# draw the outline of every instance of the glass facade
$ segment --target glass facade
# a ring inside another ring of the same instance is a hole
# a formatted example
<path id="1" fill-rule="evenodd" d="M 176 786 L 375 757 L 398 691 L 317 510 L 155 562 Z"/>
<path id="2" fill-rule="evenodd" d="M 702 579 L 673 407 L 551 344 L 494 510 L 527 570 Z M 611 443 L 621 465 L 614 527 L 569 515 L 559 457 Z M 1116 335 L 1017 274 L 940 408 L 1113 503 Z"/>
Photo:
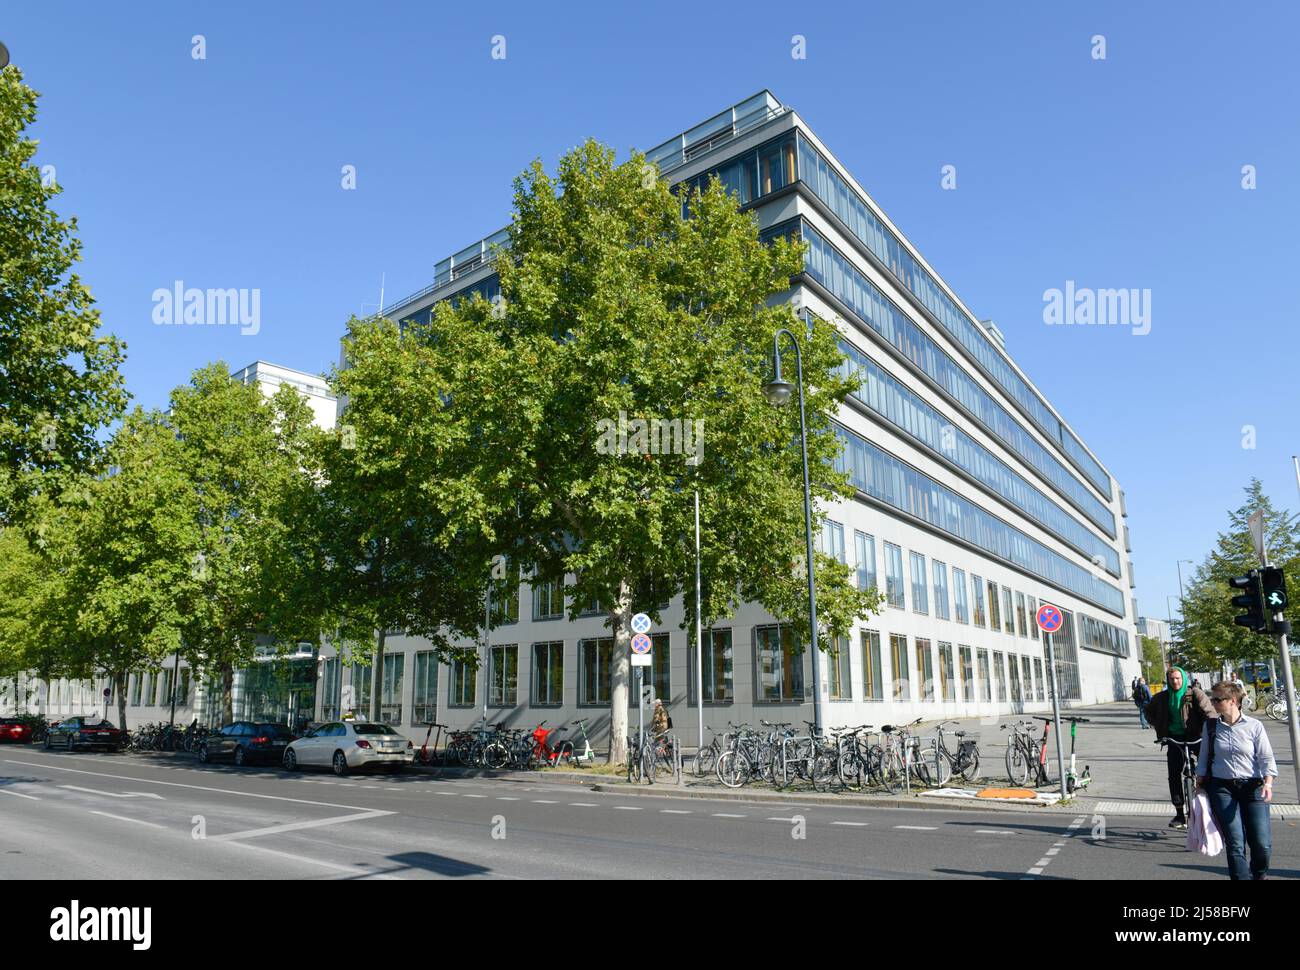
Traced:
<path id="1" fill-rule="evenodd" d="M 852 701 L 850 663 L 850 642 L 847 638 L 841 637 L 835 639 L 826 659 L 829 699 L 836 701 Z"/>
<path id="2" fill-rule="evenodd" d="M 955 616 L 958 623 L 966 624 L 970 623 L 967 587 L 967 578 L 964 569 L 953 567 L 953 583 Z"/>
<path id="3" fill-rule="evenodd" d="M 579 700 L 581 705 L 592 706 L 610 705 L 611 701 L 613 638 L 582 639 L 579 643 L 580 669 L 580 685 Z"/>
<path id="4" fill-rule="evenodd" d="M 793 629 L 786 624 L 761 626 L 755 629 L 756 646 L 755 659 L 757 669 L 755 702 L 781 702 L 802 701 L 804 694 L 802 657 L 795 640 Z"/>
<path id="5" fill-rule="evenodd" d="M 902 560 L 900 547 L 886 541 L 884 545 L 886 572 L 886 601 L 889 606 L 899 608 L 905 608 L 905 599 Z"/>
<path id="6" fill-rule="evenodd" d="M 380 699 L 380 715 L 382 720 L 391 724 L 399 724 L 403 722 L 402 713 L 402 694 L 405 665 L 405 653 L 386 653 L 383 659 L 383 675 Z"/>
<path id="7" fill-rule="evenodd" d="M 1043 433 L 1058 443 L 1089 481 L 1109 500 L 1112 494 L 1109 477 L 1039 396 L 999 352 L 984 328 L 962 311 L 942 287 L 810 143 L 802 135 L 798 138 L 799 178 L 831 209 L 852 235 L 864 244 L 937 320 L 942 328 L 976 360 L 983 371 L 1021 406 Z"/>
<path id="8" fill-rule="evenodd" d="M 947 564 L 933 559 L 932 564 L 935 611 L 936 618 L 944 620 L 950 619 Z"/>
<path id="9" fill-rule="evenodd" d="M 801 233 L 810 246 L 806 258 L 806 271 L 861 319 L 940 386 L 982 426 L 1038 472 L 1109 536 L 1116 536 L 1115 516 L 1099 498 L 1015 419 L 959 365 L 830 244 L 804 223 Z M 774 227 L 764 235 L 776 236 L 789 231 L 788 227 Z"/>
<path id="10" fill-rule="evenodd" d="M 979 576 L 972 573 L 972 589 L 974 600 L 974 625 L 981 627 L 986 626 L 985 596 L 984 580 Z"/>
<path id="11" fill-rule="evenodd" d="M 512 707 L 517 704 L 518 646 L 514 644 L 492 646 L 489 664 L 489 705 L 497 707 Z"/>
<path id="12" fill-rule="evenodd" d="M 945 702 L 956 701 L 956 686 L 954 678 L 953 649 L 951 642 L 938 642 L 939 660 L 940 695 Z"/>
<path id="13" fill-rule="evenodd" d="M 842 563 L 846 563 L 844 531 L 842 524 L 828 519 L 824 519 L 819 539 L 819 551 L 833 558 Z"/>
<path id="14" fill-rule="evenodd" d="M 979 674 L 980 694 L 981 702 L 992 702 L 992 683 L 990 675 L 989 657 L 987 649 L 977 649 L 977 661 Z"/>
<path id="15" fill-rule="evenodd" d="M 477 669 L 464 661 L 456 661 L 451 665 L 449 707 L 471 707 L 475 705 Z"/>
<path id="16" fill-rule="evenodd" d="M 418 651 L 415 656 L 413 695 L 413 724 L 428 724 L 437 722 L 438 713 L 437 706 L 438 673 L 439 667 L 438 654 L 434 651 Z"/>
<path id="17" fill-rule="evenodd" d="M 894 634 L 890 634 L 892 693 L 893 699 L 897 701 L 906 701 L 911 700 L 911 695 L 907 653 L 907 641 L 905 636 Z"/>
<path id="18" fill-rule="evenodd" d="M 967 702 L 974 702 L 975 696 L 974 670 L 972 664 L 972 650 L 970 646 L 960 644 L 958 648 L 962 682 L 962 699 Z"/>
<path id="19" fill-rule="evenodd" d="M 1070 515 L 1059 505 L 991 452 L 949 421 L 938 411 L 846 340 L 841 339 L 838 344 L 845 357 L 841 373 L 859 380 L 859 388 L 853 396 L 910 436 L 940 454 L 1065 543 L 1089 558 L 1100 555 L 1112 576 L 1120 576 L 1120 558 L 1117 550 Z"/>
<path id="20" fill-rule="evenodd" d="M 993 664 L 997 695 L 997 701 L 1000 703 L 1006 703 L 1008 699 L 1005 666 L 1004 666 L 1003 653 L 995 651 L 993 654 Z"/>
<path id="21" fill-rule="evenodd" d="M 1003 614 L 1005 625 L 1005 632 L 1009 635 L 1014 635 L 1016 631 L 1015 626 L 1013 600 L 1013 595 L 1012 590 L 1008 587 L 1003 587 L 1002 591 L 1003 601 Z"/>
<path id="22" fill-rule="evenodd" d="M 874 537 L 865 534 L 861 532 L 855 532 L 855 550 L 857 569 L 857 581 L 859 589 L 864 590 L 877 586 L 876 557 Z"/>
<path id="23" fill-rule="evenodd" d="M 994 516 L 961 495 L 940 484 L 838 424 L 834 428 L 845 444 L 837 463 L 838 470 L 847 472 L 853 485 L 874 498 L 960 538 L 1036 576 L 1122 617 L 1125 606 L 1121 591 Z"/>
<path id="24" fill-rule="evenodd" d="M 545 707 L 557 707 L 563 704 L 564 670 L 563 663 L 564 641 L 548 641 L 533 644 L 532 652 L 532 706 Z"/>
<path id="25" fill-rule="evenodd" d="M 917 672 L 922 691 L 921 700 L 929 702 L 935 700 L 933 663 L 930 640 L 925 638 L 916 638 L 915 644 Z"/>
<path id="26" fill-rule="evenodd" d="M 860 633 L 863 656 L 863 671 L 864 701 L 883 701 L 883 690 L 880 635 L 877 631 L 865 630 Z"/>
<path id="27" fill-rule="evenodd" d="M 929 613 L 927 579 L 924 555 L 914 552 L 909 552 L 910 563 L 913 609 L 915 613 Z"/>
<path id="28" fill-rule="evenodd" d="M 701 665 L 704 684 L 704 700 L 706 704 L 726 704 L 734 701 L 733 674 L 733 646 L 731 629 L 712 629 L 703 632 L 704 652 Z M 694 658 L 692 650 L 690 670 L 693 679 L 695 669 Z"/>

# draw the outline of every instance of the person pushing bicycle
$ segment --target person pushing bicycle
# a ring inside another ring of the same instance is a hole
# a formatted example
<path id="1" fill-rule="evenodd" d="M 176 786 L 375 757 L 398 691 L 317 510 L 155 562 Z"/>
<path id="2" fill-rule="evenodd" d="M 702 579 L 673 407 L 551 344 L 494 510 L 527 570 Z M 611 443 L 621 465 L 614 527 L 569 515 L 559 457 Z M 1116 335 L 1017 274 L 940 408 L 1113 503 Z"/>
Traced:
<path id="1" fill-rule="evenodd" d="M 1173 665 L 1166 674 L 1166 689 L 1152 698 L 1146 706 L 1145 717 L 1156 733 L 1158 742 L 1168 740 L 1176 743 L 1166 744 L 1166 752 L 1169 792 L 1176 813 L 1168 827 L 1186 830 L 1188 808 L 1185 804 L 1182 779 L 1184 768 L 1184 758 L 1190 758 L 1195 764 L 1195 754 L 1185 746 L 1200 741 L 1205 720 L 1217 718 L 1213 705 L 1203 690 L 1198 686 L 1191 685 L 1186 670 Z"/>

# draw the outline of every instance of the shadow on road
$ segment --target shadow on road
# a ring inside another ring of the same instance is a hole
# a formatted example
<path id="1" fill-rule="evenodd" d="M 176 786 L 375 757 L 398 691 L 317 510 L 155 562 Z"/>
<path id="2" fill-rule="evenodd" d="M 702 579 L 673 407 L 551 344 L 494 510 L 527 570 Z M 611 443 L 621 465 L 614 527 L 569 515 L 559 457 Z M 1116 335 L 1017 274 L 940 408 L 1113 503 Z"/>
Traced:
<path id="1" fill-rule="evenodd" d="M 398 864 L 396 868 L 386 871 L 393 872 L 405 870 L 421 870 L 448 877 L 461 877 L 488 874 L 492 871 L 488 868 L 477 864 L 464 862 L 446 857 L 424 852 L 408 852 L 390 856 L 389 859 Z"/>
<path id="2" fill-rule="evenodd" d="M 953 876 L 1000 880 L 1014 880 L 1029 879 L 1063 881 L 1071 881 L 1062 877 L 1042 875 L 1028 876 L 1022 871 L 1009 872 L 988 870 L 984 871 L 937 868 L 932 872 Z"/>

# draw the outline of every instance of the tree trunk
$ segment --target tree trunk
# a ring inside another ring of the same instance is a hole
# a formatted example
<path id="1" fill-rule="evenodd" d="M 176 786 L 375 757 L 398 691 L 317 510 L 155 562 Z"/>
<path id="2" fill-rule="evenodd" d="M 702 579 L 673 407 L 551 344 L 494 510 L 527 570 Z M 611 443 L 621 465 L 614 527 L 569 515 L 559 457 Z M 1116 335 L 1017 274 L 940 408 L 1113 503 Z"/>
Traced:
<path id="1" fill-rule="evenodd" d="M 375 648 L 372 659 L 371 690 L 371 695 L 368 716 L 372 722 L 381 723 L 381 697 L 383 682 L 383 666 L 386 642 L 386 630 L 381 627 L 378 631 Z"/>
<path id="2" fill-rule="evenodd" d="M 124 731 L 128 730 L 126 719 L 126 700 L 127 676 L 125 672 L 119 671 L 113 675 L 114 689 L 117 697 L 118 719 L 118 728 Z"/>
<path id="3" fill-rule="evenodd" d="M 231 723 L 234 719 L 233 708 L 233 667 L 228 661 L 222 664 L 221 671 L 222 699 L 222 725 Z"/>
<path id="4" fill-rule="evenodd" d="M 633 609 L 630 581 L 623 580 L 619 583 L 618 600 L 611 612 L 614 640 L 611 664 L 611 703 L 609 764 L 626 763 L 629 705 L 630 657 L 630 625 Z"/>

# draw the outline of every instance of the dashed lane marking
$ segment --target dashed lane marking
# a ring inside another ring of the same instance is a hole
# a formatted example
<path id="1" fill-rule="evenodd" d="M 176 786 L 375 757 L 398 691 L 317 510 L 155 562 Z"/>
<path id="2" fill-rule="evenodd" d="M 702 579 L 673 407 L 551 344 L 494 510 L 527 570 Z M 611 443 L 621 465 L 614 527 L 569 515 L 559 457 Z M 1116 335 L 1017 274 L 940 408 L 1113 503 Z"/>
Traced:
<path id="1" fill-rule="evenodd" d="M 209 841 L 232 841 L 292 831 L 389 816 L 396 813 L 385 811 L 370 811 L 347 816 L 341 816 L 266 827 L 212 837 Z"/>
<path id="2" fill-rule="evenodd" d="M 747 816 L 742 814 L 720 813 L 712 813 L 712 817 L 727 818 L 746 818 Z"/>
<path id="3" fill-rule="evenodd" d="M 496 796 L 497 800 L 513 801 L 517 801 L 521 800 L 517 797 L 505 796 Z"/>
<path id="4" fill-rule="evenodd" d="M 903 830 L 928 831 L 933 831 L 938 828 L 934 826 L 897 825 L 893 828 Z"/>
<path id="5" fill-rule="evenodd" d="M 870 824 L 866 822 L 850 821 L 833 821 L 829 823 L 832 825 L 844 826 L 863 827 Z"/>
<path id="6" fill-rule="evenodd" d="M 974 831 L 978 834 L 1014 835 L 1019 834 L 1012 830 L 1002 830 L 978 829 Z"/>
<path id="7" fill-rule="evenodd" d="M 532 803 L 541 804 L 546 804 L 551 805 L 559 803 L 553 800 L 542 800 L 534 799 Z"/>
<path id="8" fill-rule="evenodd" d="M 623 810 L 638 811 L 643 810 L 642 807 L 634 806 L 619 805 L 617 806 L 612 806 L 617 810 Z"/>
<path id="9" fill-rule="evenodd" d="M 574 807 L 599 807 L 598 803 L 570 803 L 568 804 Z"/>
<path id="10" fill-rule="evenodd" d="M 660 809 L 660 814 L 674 814 L 679 815 L 692 814 L 693 812 L 689 810 Z"/>
<path id="11" fill-rule="evenodd" d="M 110 813 L 99 811 L 91 811 L 91 814 L 98 815 L 122 821 L 131 822 L 156 828 L 165 828 L 162 825 L 133 818 L 116 815 Z"/>
<path id="12" fill-rule="evenodd" d="M 37 796 L 33 796 L 18 792 L 2 788 L 0 788 L 0 793 L 12 795 L 31 800 L 42 800 Z"/>

